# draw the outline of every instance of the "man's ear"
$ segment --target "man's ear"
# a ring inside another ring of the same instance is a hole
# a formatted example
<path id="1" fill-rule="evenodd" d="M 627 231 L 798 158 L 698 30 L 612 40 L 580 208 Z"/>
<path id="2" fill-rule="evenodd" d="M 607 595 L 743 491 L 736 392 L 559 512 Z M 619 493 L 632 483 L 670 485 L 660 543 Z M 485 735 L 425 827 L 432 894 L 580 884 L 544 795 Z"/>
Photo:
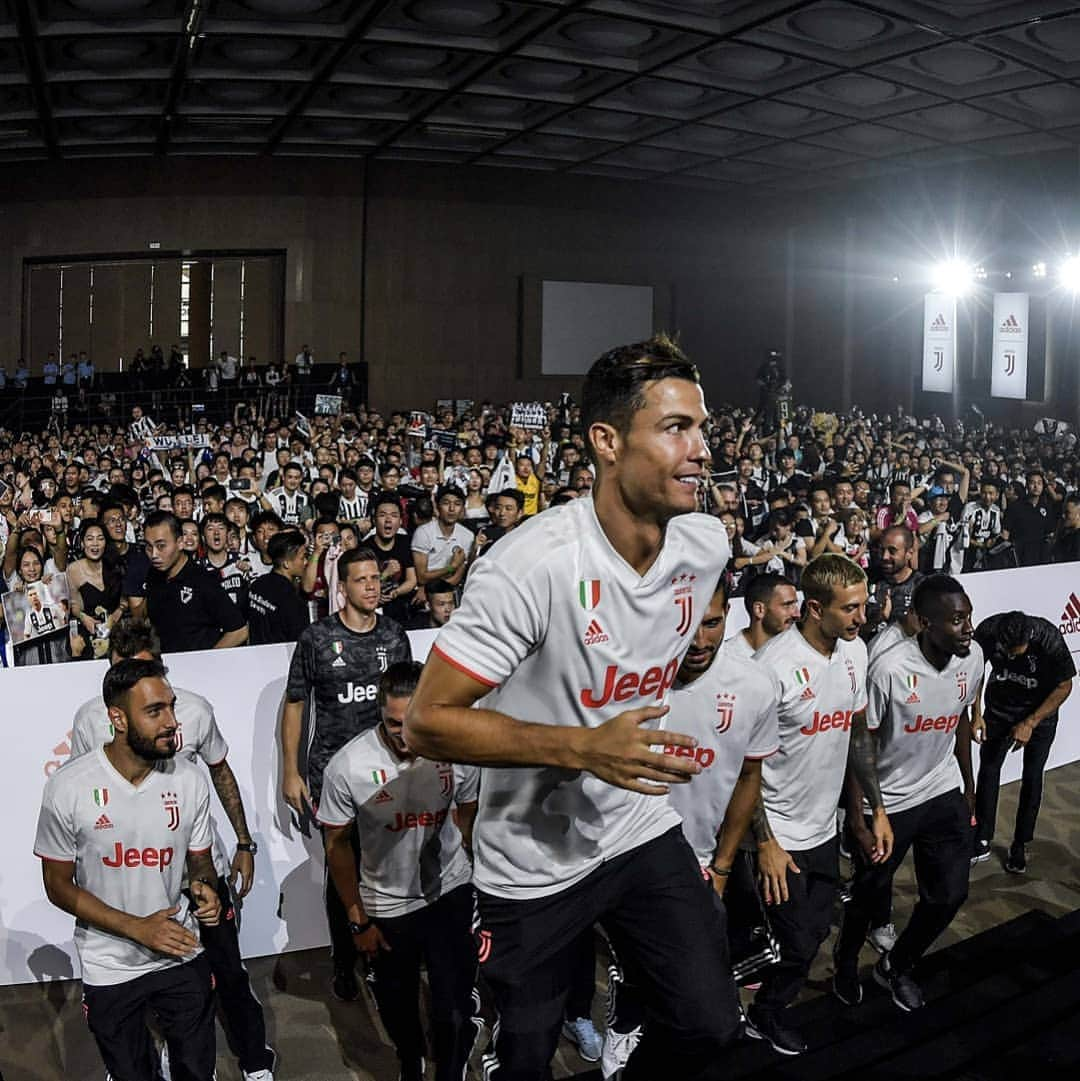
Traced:
<path id="1" fill-rule="evenodd" d="M 615 464 L 620 442 L 619 432 L 612 425 L 602 422 L 595 422 L 589 427 L 588 438 L 595 453 L 596 459 L 610 465 Z"/>

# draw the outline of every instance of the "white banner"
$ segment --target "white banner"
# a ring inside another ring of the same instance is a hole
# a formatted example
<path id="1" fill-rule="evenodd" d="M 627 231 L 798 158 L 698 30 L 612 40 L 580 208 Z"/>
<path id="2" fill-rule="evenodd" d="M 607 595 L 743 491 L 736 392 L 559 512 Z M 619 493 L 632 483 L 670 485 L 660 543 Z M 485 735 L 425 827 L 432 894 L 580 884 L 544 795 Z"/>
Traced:
<path id="1" fill-rule="evenodd" d="M 198 449 L 205 449 L 210 447 L 210 437 L 206 434 L 181 434 L 177 435 L 160 435 L 152 436 L 148 442 L 148 446 L 155 451 L 164 451 Z"/>
<path id="2" fill-rule="evenodd" d="M 1025 293 L 996 293 L 994 299 L 994 324 L 991 393 L 992 397 L 1027 400 L 1027 373 L 1029 326 L 1029 295 Z"/>
<path id="3" fill-rule="evenodd" d="M 953 393 L 955 384 L 956 338 L 956 297 L 931 292 L 925 296 L 924 309 L 924 329 L 922 391 Z"/>

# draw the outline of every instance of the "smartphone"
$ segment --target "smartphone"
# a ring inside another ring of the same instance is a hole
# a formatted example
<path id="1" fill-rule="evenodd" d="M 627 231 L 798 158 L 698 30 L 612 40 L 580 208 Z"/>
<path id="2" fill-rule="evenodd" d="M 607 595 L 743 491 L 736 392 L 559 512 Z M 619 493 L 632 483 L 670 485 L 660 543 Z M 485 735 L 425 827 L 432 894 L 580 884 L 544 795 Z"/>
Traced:
<path id="1" fill-rule="evenodd" d="M 238 478 L 233 481 L 232 484 L 233 489 L 237 491 L 251 491 L 251 479 L 246 477 L 244 478 Z"/>

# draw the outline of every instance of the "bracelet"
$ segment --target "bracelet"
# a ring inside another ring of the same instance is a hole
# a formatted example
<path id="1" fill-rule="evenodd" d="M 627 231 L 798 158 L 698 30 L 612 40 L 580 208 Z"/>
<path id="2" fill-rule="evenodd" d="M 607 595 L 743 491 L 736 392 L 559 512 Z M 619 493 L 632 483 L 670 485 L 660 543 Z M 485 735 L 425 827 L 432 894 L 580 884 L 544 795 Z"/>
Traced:
<path id="1" fill-rule="evenodd" d="M 730 867 L 726 868 L 719 868 L 712 864 L 709 864 L 709 871 L 718 877 L 729 877 L 732 869 Z"/>
<path id="2" fill-rule="evenodd" d="M 373 921 L 369 919 L 361 925 L 350 920 L 348 924 L 349 930 L 352 935 L 362 935 L 373 926 Z"/>

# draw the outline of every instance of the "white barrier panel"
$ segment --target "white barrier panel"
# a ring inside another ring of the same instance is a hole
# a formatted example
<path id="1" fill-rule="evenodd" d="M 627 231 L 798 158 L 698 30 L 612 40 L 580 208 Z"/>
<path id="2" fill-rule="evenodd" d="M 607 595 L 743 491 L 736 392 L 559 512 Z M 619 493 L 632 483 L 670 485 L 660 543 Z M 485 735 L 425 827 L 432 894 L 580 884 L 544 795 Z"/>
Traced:
<path id="1" fill-rule="evenodd" d="M 323 862 L 319 834 L 301 833 L 280 794 L 279 722 L 291 646 L 268 646 L 188 654 L 166 658 L 174 683 L 205 695 L 214 705 L 218 721 L 230 745 L 229 760 L 243 795 L 249 826 L 261 849 L 256 859 L 256 884 L 243 905 L 240 939 L 245 956 L 264 956 L 325 945 L 328 941 L 321 895 Z M 100 693 L 104 661 L 6 670 L 0 676 L 9 733 L 0 770 L 5 800 L 3 859 L 0 863 L 0 985 L 70 978 L 80 974 L 72 941 L 73 921 L 44 898 L 39 862 L 31 850 L 44 778 L 66 760 L 71 719 L 80 703 Z M 1080 621 L 1066 614 L 1067 608 L 1079 612 L 1080 563 L 964 576 L 963 580 L 974 606 L 976 620 L 1014 607 L 1045 617 L 1062 628 L 1071 649 L 1080 653 Z M 1050 768 L 1080 759 L 1080 693 L 1066 702 L 1049 764 Z M 415 658 L 426 658 L 435 631 L 409 633 Z M 729 631 L 747 625 L 741 597 L 733 600 Z M 1002 781 L 1016 780 L 1020 774 L 1020 755 L 1009 755 Z M 217 807 L 216 816 L 228 850 L 233 842 L 230 828 Z"/>

